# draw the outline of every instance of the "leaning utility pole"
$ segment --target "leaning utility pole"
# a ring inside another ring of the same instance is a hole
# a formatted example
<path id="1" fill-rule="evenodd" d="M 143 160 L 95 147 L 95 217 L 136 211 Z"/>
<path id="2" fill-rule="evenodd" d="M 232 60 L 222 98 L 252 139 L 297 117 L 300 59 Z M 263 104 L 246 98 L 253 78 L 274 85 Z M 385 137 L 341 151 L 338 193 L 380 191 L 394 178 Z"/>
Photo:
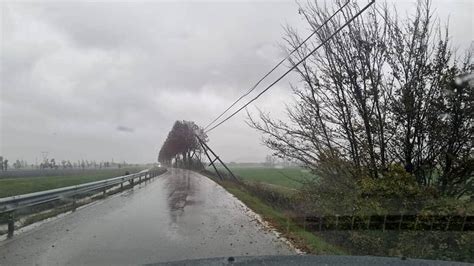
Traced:
<path id="1" fill-rule="evenodd" d="M 226 170 L 227 170 L 234 180 L 239 182 L 240 181 L 226 165 L 209 146 L 196 135 L 195 135 L 204 151 L 210 162 L 209 166 L 212 165 L 220 179 L 223 180 L 223 178 L 219 172 L 215 164 L 215 161 L 219 161 Z M 215 159 L 211 159 L 211 157 L 208 151 L 215 157 Z"/>

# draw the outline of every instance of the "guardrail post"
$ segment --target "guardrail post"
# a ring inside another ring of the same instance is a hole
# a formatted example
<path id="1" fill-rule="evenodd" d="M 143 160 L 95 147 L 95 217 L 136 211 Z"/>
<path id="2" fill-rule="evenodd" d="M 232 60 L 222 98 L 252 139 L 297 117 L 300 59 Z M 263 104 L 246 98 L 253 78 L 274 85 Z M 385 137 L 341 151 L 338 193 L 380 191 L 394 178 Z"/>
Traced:
<path id="1" fill-rule="evenodd" d="M 72 208 L 72 212 L 76 211 L 76 199 L 75 198 L 77 197 L 73 196 Z"/>
<path id="2" fill-rule="evenodd" d="M 77 206 L 76 201 L 76 197 L 77 189 L 76 187 L 75 192 L 72 196 L 72 212 L 75 212 L 77 207 L 76 204 Z"/>
<path id="3" fill-rule="evenodd" d="M 14 222 L 15 222 L 13 217 L 14 216 L 10 214 L 8 218 L 8 229 L 7 238 L 9 238 L 13 237 L 14 231 Z"/>
<path id="4" fill-rule="evenodd" d="M 123 180 L 120 184 L 120 189 L 123 190 Z"/>

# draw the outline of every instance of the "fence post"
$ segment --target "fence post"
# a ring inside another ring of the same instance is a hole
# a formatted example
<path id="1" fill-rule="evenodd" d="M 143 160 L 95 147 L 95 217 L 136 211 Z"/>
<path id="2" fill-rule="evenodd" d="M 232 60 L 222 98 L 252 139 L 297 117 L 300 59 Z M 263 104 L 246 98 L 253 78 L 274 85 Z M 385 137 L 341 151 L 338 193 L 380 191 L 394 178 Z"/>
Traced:
<path id="1" fill-rule="evenodd" d="M 401 227 L 403 220 L 403 214 L 401 214 L 399 223 L 399 227 L 398 230 L 401 231 Z"/>
<path id="2" fill-rule="evenodd" d="M 383 233 L 385 231 L 386 221 L 387 216 L 388 215 L 384 214 L 384 217 L 382 229 Z"/>
<path id="3" fill-rule="evenodd" d="M 448 216 L 448 220 L 445 228 L 445 231 L 448 231 L 450 223 L 451 217 L 452 216 Z"/>
<path id="4" fill-rule="evenodd" d="M 323 216 L 319 216 L 319 230 L 321 233 L 322 230 Z"/>
<path id="5" fill-rule="evenodd" d="M 467 213 L 466 213 L 462 224 L 461 231 L 464 231 L 464 229 L 467 217 Z"/>

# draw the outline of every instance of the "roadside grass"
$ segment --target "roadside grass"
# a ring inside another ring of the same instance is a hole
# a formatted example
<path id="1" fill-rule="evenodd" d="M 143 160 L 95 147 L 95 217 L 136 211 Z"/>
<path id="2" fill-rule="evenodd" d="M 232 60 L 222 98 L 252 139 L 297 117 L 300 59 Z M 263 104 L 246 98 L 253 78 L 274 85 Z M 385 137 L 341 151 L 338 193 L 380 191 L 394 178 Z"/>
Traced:
<path id="1" fill-rule="evenodd" d="M 278 169 L 279 168 L 261 167 L 231 167 L 230 168 L 233 173 L 238 176 L 245 181 L 252 182 L 257 182 L 274 185 L 276 187 L 280 187 L 294 189 L 299 189 L 302 185 L 301 181 L 302 183 L 307 179 L 312 179 L 315 177 L 305 170 L 301 168 L 295 167 L 284 168 Z M 225 168 L 219 168 L 219 171 L 225 171 Z M 208 169 L 212 171 L 214 170 Z"/>
<path id="2" fill-rule="evenodd" d="M 229 192 L 239 199 L 247 206 L 259 215 L 298 248 L 308 253 L 322 255 L 343 255 L 348 253 L 342 249 L 328 243 L 320 237 L 312 233 L 297 225 L 289 219 L 289 215 L 287 215 L 282 211 L 272 207 L 265 203 L 257 197 L 253 195 L 243 187 L 232 182 L 221 182 L 220 184 Z"/>
<path id="3" fill-rule="evenodd" d="M 415 231 L 405 230 L 384 232 L 379 230 L 331 231 L 314 232 L 306 231 L 306 222 L 298 218 L 298 205 L 293 205 L 300 195 L 280 193 L 284 187 L 273 183 L 256 182 L 252 180 L 257 180 L 254 169 L 243 169 L 249 172 L 232 169 L 245 182 L 237 183 L 229 181 L 219 182 L 224 188 L 257 213 L 297 247 L 311 254 L 324 255 L 345 255 L 402 256 L 419 259 L 446 260 L 473 262 L 472 253 L 473 234 L 471 232 Z M 469 204 L 466 208 L 459 200 L 448 201 L 444 199 L 438 199 L 439 203 L 425 209 L 428 213 L 435 214 L 452 213 L 453 209 L 458 213 L 470 212 Z M 215 172 L 211 171 L 203 171 L 203 173 L 216 180 Z M 266 170 L 259 168 L 262 173 Z M 291 189 L 286 186 L 287 192 Z M 293 187 L 294 192 L 299 191 Z"/>
<path id="4" fill-rule="evenodd" d="M 229 182 L 221 183 L 225 189 L 244 203 L 251 209 L 260 215 L 266 221 L 274 227 L 288 239 L 298 248 L 306 252 L 319 255 L 343 255 L 348 254 L 344 250 L 328 243 L 320 237 L 293 223 L 283 211 L 276 209 L 266 204 L 244 188 Z"/>
<path id="5" fill-rule="evenodd" d="M 52 189 L 69 186 L 106 179 L 123 175 L 128 171 L 130 173 L 135 173 L 146 168 L 135 167 L 130 168 L 112 169 L 102 169 L 95 171 L 77 175 L 53 176 L 26 177 L 22 178 L 4 178 L 0 179 L 0 198 L 29 193 Z"/>

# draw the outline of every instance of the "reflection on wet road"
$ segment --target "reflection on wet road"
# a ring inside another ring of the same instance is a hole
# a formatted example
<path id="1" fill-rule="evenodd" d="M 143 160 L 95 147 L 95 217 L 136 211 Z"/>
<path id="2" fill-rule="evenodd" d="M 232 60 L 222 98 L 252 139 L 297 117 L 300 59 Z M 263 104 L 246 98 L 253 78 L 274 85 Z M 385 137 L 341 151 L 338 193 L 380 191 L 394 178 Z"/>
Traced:
<path id="1" fill-rule="evenodd" d="M 244 206 L 222 188 L 207 178 L 193 172 L 171 168 L 168 172 L 146 185 L 142 185 L 124 193 L 110 198 L 54 221 L 46 223 L 33 230 L 20 234 L 13 239 L 0 243 L 0 265 L 30 264 L 49 265 L 80 264 L 138 264 L 196 258 L 231 256 L 291 254 L 296 253 L 272 233 L 261 226 Z"/>
<path id="2" fill-rule="evenodd" d="M 177 223 L 179 217 L 184 213 L 184 209 L 187 204 L 193 204 L 189 201 L 194 193 L 194 185 L 190 177 L 191 171 L 180 171 L 183 173 L 176 174 L 173 178 L 167 179 L 166 186 L 168 194 L 168 202 L 169 212 L 173 223 Z"/>

